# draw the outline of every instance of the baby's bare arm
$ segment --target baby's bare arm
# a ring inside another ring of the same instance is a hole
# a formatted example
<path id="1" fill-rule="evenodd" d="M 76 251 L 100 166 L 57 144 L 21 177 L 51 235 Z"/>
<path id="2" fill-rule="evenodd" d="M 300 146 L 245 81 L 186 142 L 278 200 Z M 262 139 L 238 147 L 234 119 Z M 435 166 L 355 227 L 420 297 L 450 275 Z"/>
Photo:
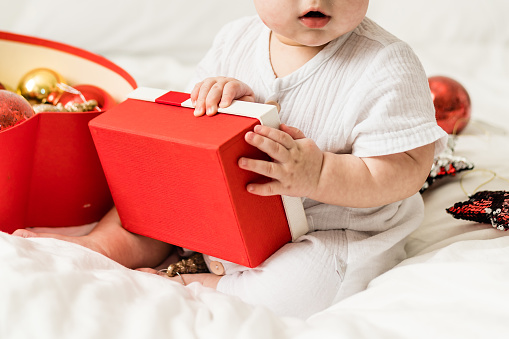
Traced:
<path id="1" fill-rule="evenodd" d="M 404 199 L 418 192 L 428 175 L 432 164 L 434 151 L 434 144 L 432 143 L 406 152 L 370 158 L 360 158 L 347 154 L 340 154 L 324 153 L 322 169 L 318 185 L 310 198 L 329 203 L 352 207 L 371 207 L 378 206 Z"/>
<path id="2" fill-rule="evenodd" d="M 325 203 L 353 207 L 374 207 L 404 199 L 418 192 L 427 177 L 433 161 L 434 145 L 431 144 L 402 153 L 368 158 L 361 158 L 347 154 L 335 154 L 321 151 L 314 142 L 297 129 L 286 125 L 281 125 L 281 131 L 264 126 L 256 126 L 255 130 L 246 134 L 246 141 L 269 155 L 275 161 L 271 162 L 244 158 L 239 159 L 239 166 L 244 169 L 258 173 L 273 179 L 271 182 L 262 184 L 251 183 L 246 187 L 251 193 L 259 195 L 286 195 L 311 198 Z M 204 114 L 214 115 L 219 107 L 228 107 L 234 99 L 249 101 L 254 101 L 253 91 L 247 85 L 236 79 L 224 77 L 213 77 L 196 84 L 191 94 L 191 98 L 195 107 L 195 115 L 200 116 Z"/>
<path id="3" fill-rule="evenodd" d="M 281 125 L 281 131 L 264 126 L 256 126 L 255 131 L 246 134 L 246 141 L 271 156 L 273 162 L 243 158 L 238 161 L 240 167 L 263 175 L 273 179 L 271 182 L 262 184 L 249 184 L 247 188 L 251 193 L 259 195 L 276 195 L 305 196 L 325 203 L 353 207 L 374 207 L 404 199 L 418 192 L 427 177 L 433 160 L 434 143 L 401 153 L 369 158 L 361 158 L 348 154 L 335 154 L 321 151 L 311 139 L 306 138 L 302 132 L 292 127 Z"/>

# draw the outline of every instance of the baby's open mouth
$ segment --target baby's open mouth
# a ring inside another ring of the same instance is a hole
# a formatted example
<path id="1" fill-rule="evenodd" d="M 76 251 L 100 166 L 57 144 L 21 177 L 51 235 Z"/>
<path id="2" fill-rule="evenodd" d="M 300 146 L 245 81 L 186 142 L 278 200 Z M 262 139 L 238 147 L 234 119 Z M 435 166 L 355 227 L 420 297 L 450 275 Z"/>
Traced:
<path id="1" fill-rule="evenodd" d="M 331 17 L 319 11 L 310 11 L 299 17 L 299 19 L 303 25 L 309 28 L 315 29 L 322 28 L 327 25 L 331 18 Z"/>
<path id="2" fill-rule="evenodd" d="M 326 15 L 318 11 L 311 11 L 309 12 L 308 12 L 304 15 L 301 17 L 316 18 L 321 18 L 326 17 Z"/>

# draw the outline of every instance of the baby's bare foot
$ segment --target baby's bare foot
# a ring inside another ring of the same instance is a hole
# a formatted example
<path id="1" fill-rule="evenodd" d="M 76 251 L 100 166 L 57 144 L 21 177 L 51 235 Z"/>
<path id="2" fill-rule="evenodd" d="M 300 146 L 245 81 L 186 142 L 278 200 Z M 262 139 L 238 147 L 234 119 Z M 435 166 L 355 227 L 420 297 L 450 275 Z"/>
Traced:
<path id="1" fill-rule="evenodd" d="M 24 238 L 27 238 L 38 237 L 38 234 L 34 232 L 26 230 L 27 229 L 18 229 L 12 233 L 12 235 Z"/>
<path id="2" fill-rule="evenodd" d="M 108 255 L 107 254 L 102 247 L 94 243 L 93 240 L 88 237 L 84 236 L 69 236 L 53 233 L 39 233 L 31 231 L 24 229 L 18 229 L 11 234 L 17 236 L 24 238 L 51 238 L 65 241 L 77 244 L 88 248 L 104 255 Z"/>
<path id="3" fill-rule="evenodd" d="M 161 263 L 171 252 L 172 246 L 161 241 L 130 233 L 121 226 L 118 216 L 113 215 L 110 212 L 89 234 L 82 236 L 72 236 L 50 233 L 36 233 L 28 230 L 22 229 L 15 231 L 12 235 L 28 238 L 35 237 L 52 238 L 70 242 L 86 247 L 107 257 L 129 268 L 150 267 L 154 267 Z"/>

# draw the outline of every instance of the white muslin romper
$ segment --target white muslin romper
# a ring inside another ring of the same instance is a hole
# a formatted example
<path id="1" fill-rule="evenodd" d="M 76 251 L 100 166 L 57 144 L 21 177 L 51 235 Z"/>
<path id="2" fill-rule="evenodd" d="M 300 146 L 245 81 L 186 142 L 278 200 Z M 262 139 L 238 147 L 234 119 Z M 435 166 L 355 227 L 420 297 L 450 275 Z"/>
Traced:
<path id="1" fill-rule="evenodd" d="M 215 39 L 213 46 L 197 68 L 196 82 L 212 76 L 226 76 L 241 80 L 253 89 L 257 102 L 276 101 L 281 105 L 280 119 L 283 123 L 296 127 L 316 142 L 322 151 L 337 153 L 349 153 L 359 157 L 371 157 L 402 152 L 436 142 L 436 152 L 441 151 L 447 135 L 436 123 L 427 77 L 417 57 L 408 45 L 387 32 L 367 18 L 354 30 L 329 43 L 312 59 L 296 71 L 282 78 L 276 78 L 271 66 L 269 54 L 270 31 L 257 16 L 238 20 L 225 26 Z M 207 256 L 205 262 L 218 261 L 223 264 L 226 275 L 221 278 L 217 287 L 218 291 L 237 296 L 250 304 L 267 306 L 278 314 L 305 318 L 348 296 L 365 289 L 370 280 L 391 268 L 405 258 L 405 238 L 420 225 L 423 217 L 423 203 L 419 193 L 405 200 L 374 208 L 352 208 L 325 204 L 302 197 L 310 229 L 309 233 L 284 246 L 259 266 L 252 269 Z"/>

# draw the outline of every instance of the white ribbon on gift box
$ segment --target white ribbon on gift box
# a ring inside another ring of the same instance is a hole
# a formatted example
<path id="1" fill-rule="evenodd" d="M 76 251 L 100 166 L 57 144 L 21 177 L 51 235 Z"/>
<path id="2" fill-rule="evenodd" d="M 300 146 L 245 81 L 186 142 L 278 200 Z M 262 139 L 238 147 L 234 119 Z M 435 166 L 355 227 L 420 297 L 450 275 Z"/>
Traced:
<path id="1" fill-rule="evenodd" d="M 273 105 L 248 102 L 234 100 L 231 105 L 226 108 L 219 108 L 217 112 L 228 114 L 254 118 L 258 119 L 261 125 L 263 125 L 275 128 L 279 128 L 280 122 L 277 107 Z M 307 233 L 309 229 L 301 198 L 281 195 L 281 196 L 292 238 L 292 241 Z M 156 99 L 168 93 L 167 90 L 158 89 L 143 87 L 139 87 L 129 94 L 127 98 L 152 102 L 156 102 Z M 180 104 L 183 107 L 190 108 L 194 108 L 190 98 Z"/>

